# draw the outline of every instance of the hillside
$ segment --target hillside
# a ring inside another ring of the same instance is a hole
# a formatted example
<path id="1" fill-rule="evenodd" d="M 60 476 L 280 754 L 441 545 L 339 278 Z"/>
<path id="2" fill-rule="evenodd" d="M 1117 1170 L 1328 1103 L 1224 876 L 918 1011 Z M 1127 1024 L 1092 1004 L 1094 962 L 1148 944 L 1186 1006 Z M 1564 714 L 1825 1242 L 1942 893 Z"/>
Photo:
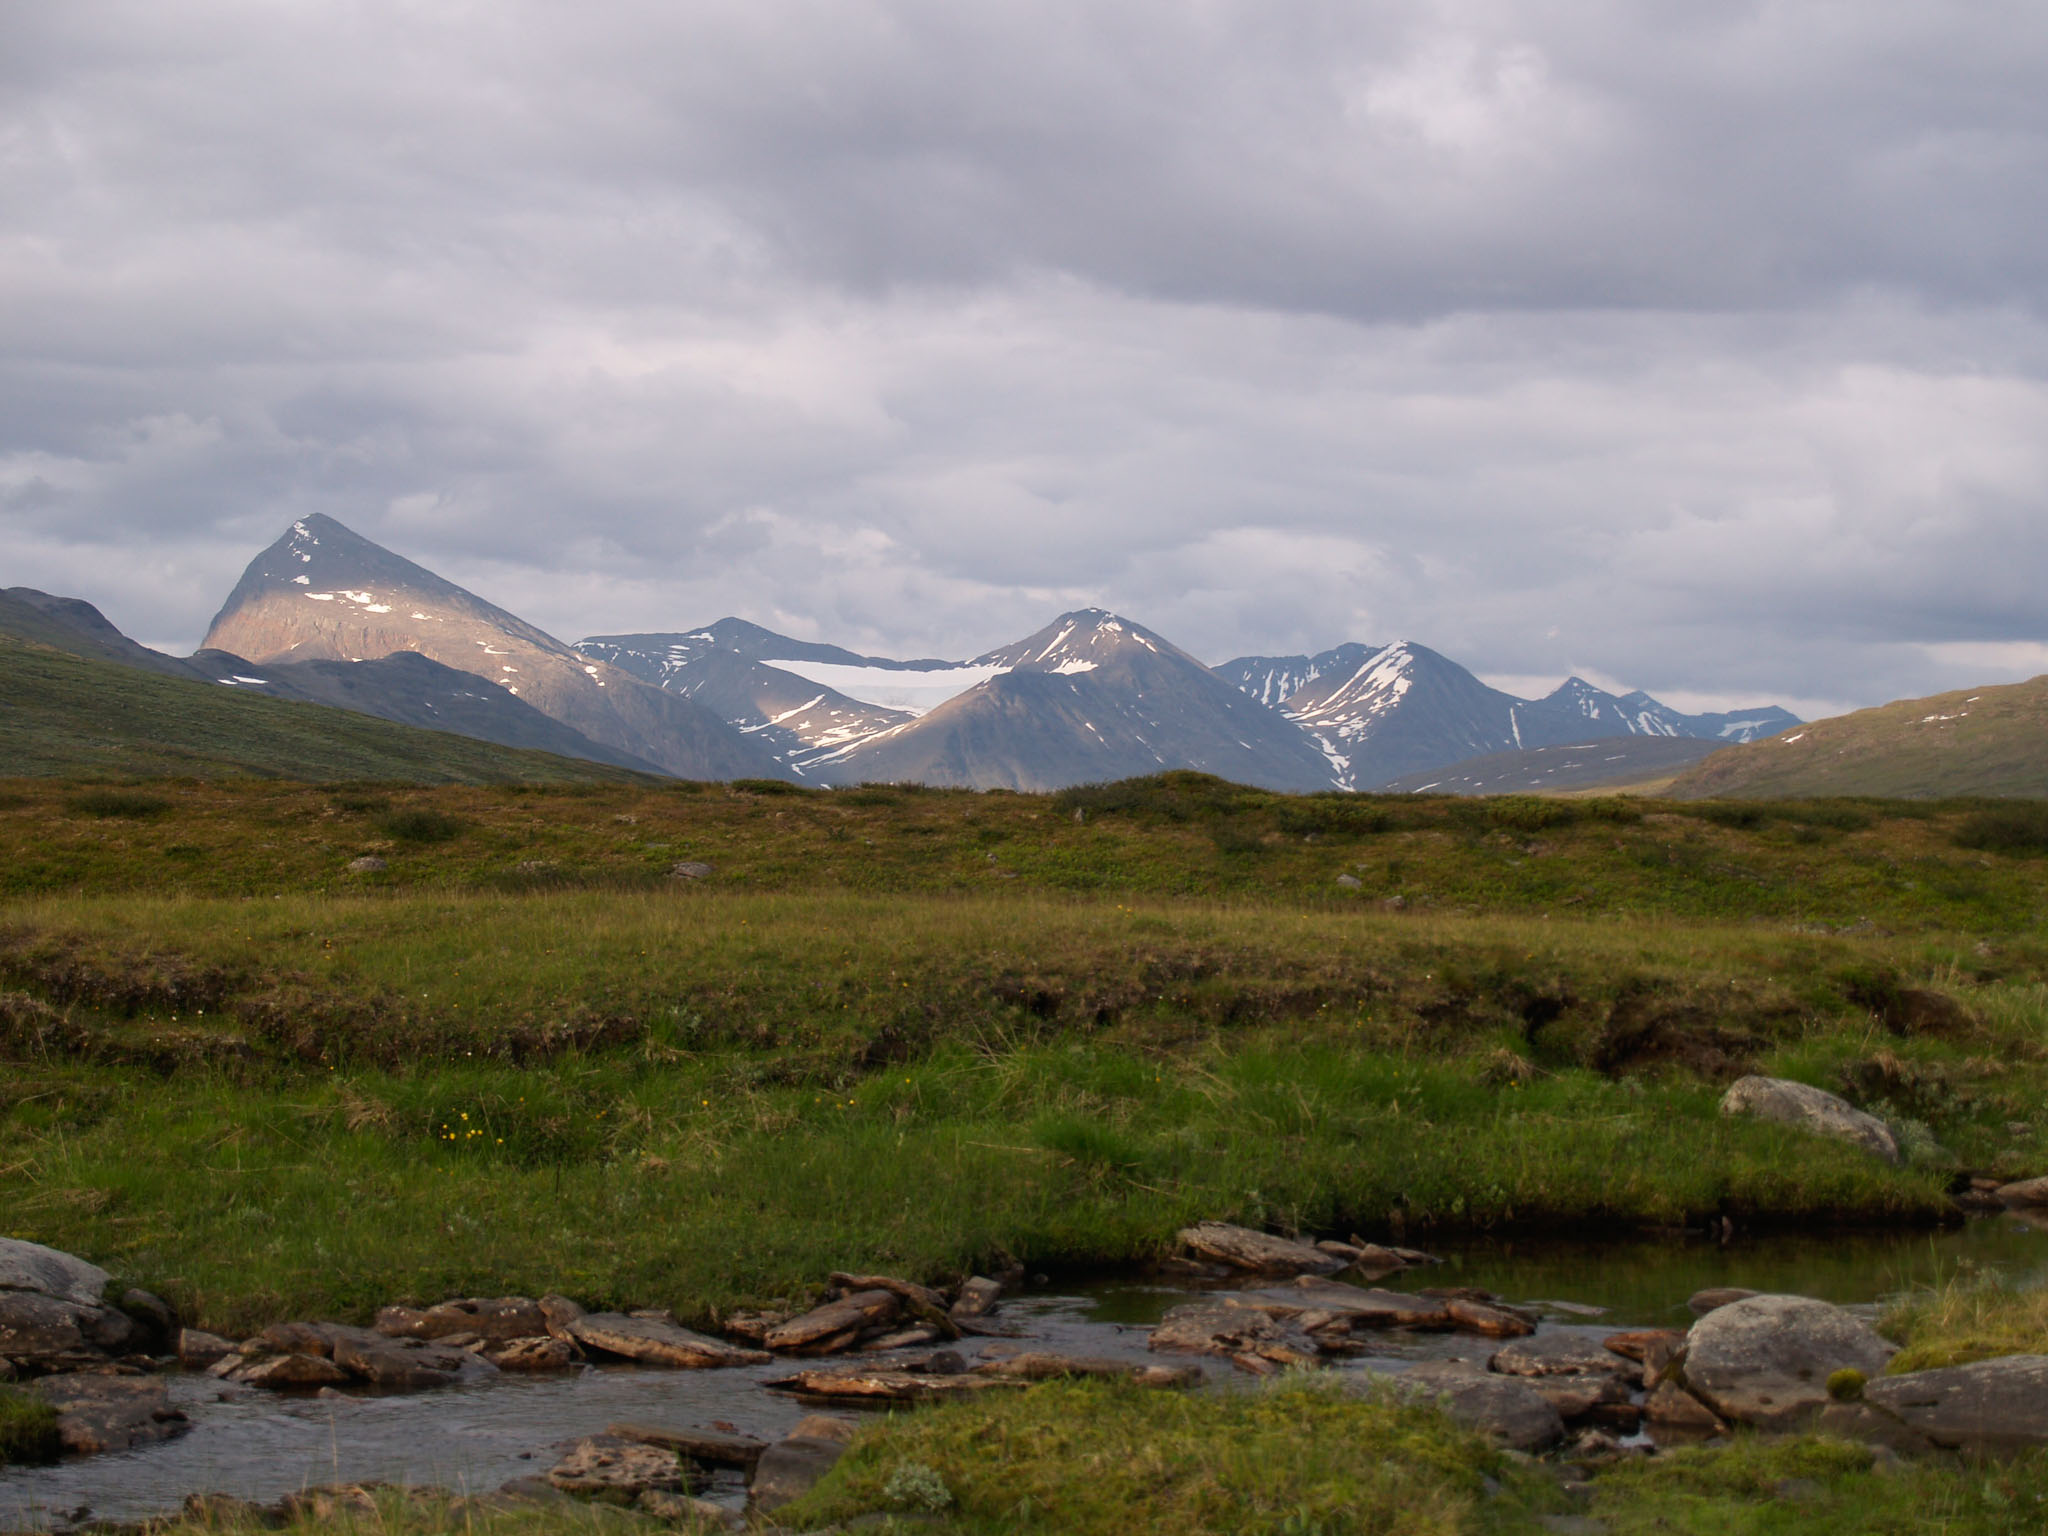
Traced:
<path id="1" fill-rule="evenodd" d="M 707 707 L 588 658 L 525 621 L 324 516 L 301 520 L 253 560 L 211 625 L 204 645 L 261 663 L 316 659 L 357 663 L 409 650 L 485 680 L 598 743 L 685 777 L 704 779 L 779 775 L 784 771 L 771 755 Z"/>
<path id="2" fill-rule="evenodd" d="M 1519 793 L 1564 793 L 1603 789 L 1640 788 L 1684 771 L 1721 748 L 1714 741 L 1688 737 L 1622 735 L 1569 745 L 1547 746 L 1477 757 L 1443 768 L 1411 774 L 1382 785 L 1379 793 L 1424 793 L 1468 796 Z"/>
<path id="3" fill-rule="evenodd" d="M 1780 736 L 1723 750 L 1664 791 L 1674 798 L 1862 795 L 1919 798 L 1954 796 L 2048 796 L 2048 674 L 2020 684 L 1983 687 L 1893 703 L 1810 724 Z"/>
<path id="4" fill-rule="evenodd" d="M 374 779 L 423 783 L 633 783 L 647 780 L 626 770 L 498 746 L 457 735 L 405 726 L 340 709 L 280 700 L 104 660 L 82 657 L 0 633 L 0 776 L 250 776 L 318 780 Z"/>

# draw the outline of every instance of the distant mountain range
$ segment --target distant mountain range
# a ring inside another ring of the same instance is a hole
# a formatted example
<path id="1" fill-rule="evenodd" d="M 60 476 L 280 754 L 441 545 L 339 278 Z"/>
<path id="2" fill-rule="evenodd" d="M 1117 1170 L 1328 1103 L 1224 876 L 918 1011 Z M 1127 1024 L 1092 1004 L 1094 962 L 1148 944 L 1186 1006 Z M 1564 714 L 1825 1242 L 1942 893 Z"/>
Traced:
<path id="1" fill-rule="evenodd" d="M 299 520 L 247 567 L 192 659 L 169 658 L 135 645 L 87 605 L 39 594 L 13 594 L 20 624 L 58 626 L 99 659 L 612 765 L 696 778 L 781 777 L 820 785 L 894 780 L 1036 791 L 1184 767 L 1282 791 L 1373 790 L 1474 758 L 1618 737 L 1689 738 L 1716 744 L 1747 742 L 1799 724 L 1776 706 L 1724 715 L 1684 715 L 1639 692 L 1616 697 L 1574 677 L 1540 701 L 1514 698 L 1424 645 L 1347 643 L 1316 655 L 1240 657 L 1212 668 L 1140 624 L 1097 608 L 1066 613 L 1033 635 L 967 660 L 886 658 L 786 636 L 733 617 L 697 629 L 591 637 L 571 646 L 324 516 Z"/>

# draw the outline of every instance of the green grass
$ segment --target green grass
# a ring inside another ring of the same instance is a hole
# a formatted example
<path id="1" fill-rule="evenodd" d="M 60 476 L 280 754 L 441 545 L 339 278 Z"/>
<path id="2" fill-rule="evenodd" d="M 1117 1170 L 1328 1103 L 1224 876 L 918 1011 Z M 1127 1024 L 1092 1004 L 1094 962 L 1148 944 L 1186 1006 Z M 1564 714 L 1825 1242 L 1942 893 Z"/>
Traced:
<path id="1" fill-rule="evenodd" d="M 1882 1323 L 1884 1333 L 1902 1346 L 1887 1369 L 1894 1374 L 1955 1365 L 2013 1354 L 2048 1354 L 2048 1289 L 1995 1274 L 1950 1277 L 1946 1282 L 1904 1295 L 1889 1308 Z"/>
<path id="2" fill-rule="evenodd" d="M 1538 1530 L 1513 1500 L 1489 1499 L 1486 1478 L 1535 1482 L 1433 1411 L 1381 1397 L 1347 1397 L 1329 1383 L 1291 1382 L 1276 1389 L 1216 1395 L 1144 1391 L 1106 1384 L 1054 1385 L 931 1411 L 897 1415 L 865 1431 L 818 1490 L 777 1515 L 782 1522 L 804 1530 L 869 1514 L 939 1514 L 943 1530 L 981 1536 L 1058 1532 L 1062 1536 L 1118 1536 L 1137 1529 L 1163 1536 L 1350 1536 L 1354 1533 L 1455 1536 L 1473 1532 Z"/>
<path id="3" fill-rule="evenodd" d="M 56 1413 L 47 1403 L 6 1385 L 0 1385 L 0 1468 L 10 1464 L 35 1464 L 55 1461 L 60 1453 Z"/>
<path id="4" fill-rule="evenodd" d="M 381 779 L 419 783 L 619 783 L 645 780 L 624 770 L 397 724 L 336 708 L 272 699 L 64 652 L 0 633 L 0 709 L 6 724 L 0 736 L 0 775 L 134 779 L 174 773 L 206 778 L 241 776 L 311 780 Z M 88 815 L 127 815 L 131 812 L 86 810 Z"/>

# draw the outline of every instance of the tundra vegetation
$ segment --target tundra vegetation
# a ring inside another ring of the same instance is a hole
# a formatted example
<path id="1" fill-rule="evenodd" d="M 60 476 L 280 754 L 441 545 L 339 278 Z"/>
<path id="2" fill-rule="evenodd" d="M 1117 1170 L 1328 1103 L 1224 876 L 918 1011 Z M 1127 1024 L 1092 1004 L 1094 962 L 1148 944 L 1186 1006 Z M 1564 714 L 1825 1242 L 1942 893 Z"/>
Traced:
<path id="1" fill-rule="evenodd" d="M 1040 1269 L 1148 1260 L 1193 1219 L 1421 1241 L 1476 1229 L 1619 1231 L 1726 1219 L 1738 1226 L 1943 1222 L 1969 1176 L 2012 1180 L 2048 1171 L 2048 866 L 2026 810 L 1991 803 L 1281 796 L 1174 774 L 1053 795 L 658 783 L 428 788 L 264 782 L 0 783 L 0 1231 L 87 1255 L 229 1335 L 288 1315 L 360 1320 L 388 1301 L 559 1289 L 596 1305 L 670 1306 L 688 1322 L 799 1298 L 835 1267 L 936 1278 L 1019 1258 Z M 1162 1530 L 1522 1530 L 1549 1506 L 1520 1485 L 1427 1414 L 1322 1395 L 1162 1399 L 1079 1385 L 890 1420 L 814 1498 L 820 1523 L 902 1462 L 929 1468 L 958 1500 L 943 1517 L 970 1531 L 1127 1528 L 1138 1494 L 1114 1479 L 1071 1489 L 1073 1435 L 1210 1448 Z M 1593 1510 L 1616 1531 L 1661 1508 L 1679 1530 L 1832 1530 L 1816 1511 L 1743 1494 L 1790 1478 L 1863 1511 L 1845 1530 L 2001 1529 L 1997 1508 L 2033 1509 L 2044 1473 L 2025 1461 L 1988 1483 L 1934 1470 L 1879 1476 L 1863 1454 L 1796 1442 L 1706 1450 L 1615 1475 Z M 1906 1155 L 1897 1166 L 1792 1129 L 1718 1114 L 1725 1083 L 1751 1071 L 1824 1085 L 1891 1124 Z M 2040 1336 L 2034 1300 L 1962 1286 L 1897 1314 L 1910 1349 Z M 1218 1443 L 1297 1445 L 1290 1416 L 1414 1451 L 1411 1470 L 1321 1467 L 1312 1446 L 1218 1463 Z M 1034 1502 L 1003 1504 L 973 1464 L 995 1442 Z M 1267 1502 L 1231 1471 L 1270 1473 Z"/>

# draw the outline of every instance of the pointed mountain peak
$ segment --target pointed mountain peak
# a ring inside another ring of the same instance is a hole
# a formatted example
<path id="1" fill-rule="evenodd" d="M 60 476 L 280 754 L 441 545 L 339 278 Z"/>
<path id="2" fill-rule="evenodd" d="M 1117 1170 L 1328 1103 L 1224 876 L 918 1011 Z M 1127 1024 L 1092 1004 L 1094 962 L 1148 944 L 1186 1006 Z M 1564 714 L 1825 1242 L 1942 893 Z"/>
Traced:
<path id="1" fill-rule="evenodd" d="M 1013 670 L 1070 673 L 1091 671 L 1116 655 L 1140 652 L 1179 656 L 1185 654 L 1143 626 L 1104 609 L 1093 607 L 1070 611 L 1026 639 L 976 658 L 974 664 L 1005 667 Z"/>

